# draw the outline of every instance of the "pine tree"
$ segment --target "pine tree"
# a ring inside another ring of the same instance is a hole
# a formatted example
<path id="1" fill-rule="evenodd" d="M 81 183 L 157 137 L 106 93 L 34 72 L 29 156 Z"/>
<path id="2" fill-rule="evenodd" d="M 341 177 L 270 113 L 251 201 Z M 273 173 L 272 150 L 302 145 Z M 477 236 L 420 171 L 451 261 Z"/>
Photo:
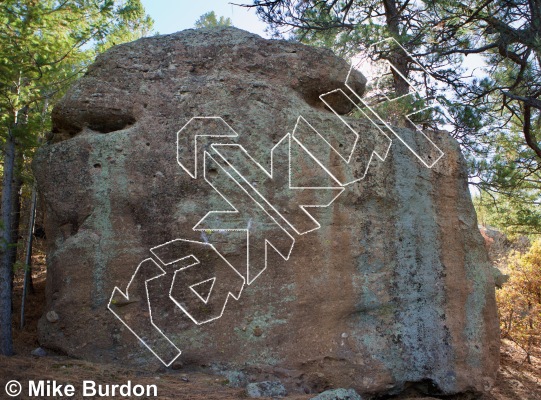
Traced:
<path id="1" fill-rule="evenodd" d="M 230 18 L 226 18 L 222 16 L 217 17 L 214 11 L 211 11 L 206 13 L 199 17 L 199 18 L 195 23 L 195 28 L 210 28 L 228 26 L 232 26 L 232 22 Z"/>
<path id="2" fill-rule="evenodd" d="M 360 52 L 374 60 L 387 60 L 397 67 L 386 95 L 397 96 L 406 92 L 398 72 L 424 90 L 427 98 L 437 98 L 445 104 L 453 117 L 452 135 L 458 139 L 469 163 L 471 180 L 484 194 L 485 201 L 501 202 L 507 207 L 513 205 L 513 212 L 506 214 L 507 222 L 514 226 L 522 225 L 522 230 L 539 229 L 534 217 L 541 201 L 541 40 L 541 0 L 483 1 L 434 0 L 419 2 L 404 0 L 285 0 L 270 1 L 256 0 L 245 7 L 255 7 L 260 18 L 267 23 L 276 36 L 286 35 L 309 44 L 331 48 L 340 55 L 349 57 Z M 462 67 L 465 57 L 472 54 L 480 55 L 486 66 L 482 75 L 476 78 Z M 407 57 L 398 50 L 380 51 L 371 45 L 389 37 L 394 38 L 412 57 Z M 429 76 L 417 75 L 414 60 L 428 70 Z"/>

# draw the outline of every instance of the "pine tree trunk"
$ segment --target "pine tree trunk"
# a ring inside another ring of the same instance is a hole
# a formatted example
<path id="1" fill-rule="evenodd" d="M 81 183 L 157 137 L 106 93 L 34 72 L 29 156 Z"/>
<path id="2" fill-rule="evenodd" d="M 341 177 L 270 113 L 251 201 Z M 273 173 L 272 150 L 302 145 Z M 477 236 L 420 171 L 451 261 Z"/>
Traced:
<path id="1" fill-rule="evenodd" d="M 9 246 L 12 242 L 12 188 L 15 165 L 15 139 L 11 130 L 9 130 L 4 149 L 4 157 L 2 187 L 2 205 L 0 227 L 0 354 L 9 356 L 13 355 L 12 324 L 12 292 L 11 288 L 12 280 L 12 273 L 11 254 L 9 250 Z"/>
<path id="2" fill-rule="evenodd" d="M 12 200 L 11 201 L 12 210 L 11 215 L 11 241 L 12 245 L 8 249 L 10 261 L 9 262 L 11 266 L 15 265 L 17 259 L 19 235 L 21 207 L 21 190 L 23 182 L 22 179 L 22 169 L 23 163 L 22 154 L 18 154 L 16 146 L 13 152 L 15 152 L 14 159 L 15 159 L 11 193 Z M 14 269 L 11 267 L 11 289 L 13 290 Z"/>
<path id="3" fill-rule="evenodd" d="M 388 60 L 396 69 L 390 69 L 393 76 L 396 97 L 405 95 L 409 93 L 409 83 L 403 78 L 407 78 L 409 73 L 409 55 L 400 47 L 391 48 L 391 53 Z M 387 26 L 392 36 L 399 42 L 400 34 L 400 11 L 397 6 L 396 0 L 384 0 L 383 2 Z"/>

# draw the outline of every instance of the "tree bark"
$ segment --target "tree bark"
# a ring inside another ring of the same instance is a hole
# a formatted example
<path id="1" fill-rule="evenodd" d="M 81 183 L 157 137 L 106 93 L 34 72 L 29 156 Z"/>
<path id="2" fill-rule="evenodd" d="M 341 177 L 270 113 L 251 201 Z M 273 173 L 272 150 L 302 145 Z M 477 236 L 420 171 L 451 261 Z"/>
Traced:
<path id="1" fill-rule="evenodd" d="M 13 267 L 17 260 L 18 247 L 17 247 L 19 236 L 21 205 L 21 189 L 23 183 L 21 173 L 22 173 L 23 161 L 22 154 L 18 154 L 17 148 L 15 146 L 14 163 L 14 169 L 12 182 L 11 195 L 12 198 L 11 203 L 12 207 L 11 216 L 11 235 L 12 245 L 8 248 L 10 263 Z M 11 287 L 13 291 L 14 268 L 11 268 Z"/>
<path id="2" fill-rule="evenodd" d="M 408 67 L 409 63 L 409 55 L 400 47 L 395 47 L 390 49 L 390 53 L 388 61 L 395 67 L 390 69 L 393 76 L 395 93 L 398 97 L 409 94 L 409 83 L 403 78 L 407 78 L 409 73 Z M 393 38 L 397 40 L 400 44 L 400 14 L 396 4 L 395 0 L 383 0 L 386 20 L 388 28 Z"/>
<path id="3" fill-rule="evenodd" d="M 12 211 L 13 205 L 12 188 L 15 165 L 15 139 L 12 131 L 9 128 L 4 149 L 4 157 L 2 187 L 2 205 L 0 227 L 0 354 L 9 356 L 13 355 L 12 324 L 12 292 L 11 288 L 12 280 L 12 264 L 10 263 L 11 257 L 9 245 L 12 243 Z"/>

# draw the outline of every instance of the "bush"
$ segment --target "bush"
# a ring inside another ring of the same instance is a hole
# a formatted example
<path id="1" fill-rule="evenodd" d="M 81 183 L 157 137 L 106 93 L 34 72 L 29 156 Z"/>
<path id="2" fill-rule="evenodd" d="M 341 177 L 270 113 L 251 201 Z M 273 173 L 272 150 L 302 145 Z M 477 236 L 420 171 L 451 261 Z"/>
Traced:
<path id="1" fill-rule="evenodd" d="M 502 289 L 497 290 L 496 297 L 498 305 L 502 337 L 512 340 L 525 352 L 527 361 L 531 363 L 530 357 L 534 347 L 539 345 L 541 337 L 541 239 L 537 239 L 526 253 L 521 253 L 514 251 L 508 256 L 507 263 L 509 279 Z"/>

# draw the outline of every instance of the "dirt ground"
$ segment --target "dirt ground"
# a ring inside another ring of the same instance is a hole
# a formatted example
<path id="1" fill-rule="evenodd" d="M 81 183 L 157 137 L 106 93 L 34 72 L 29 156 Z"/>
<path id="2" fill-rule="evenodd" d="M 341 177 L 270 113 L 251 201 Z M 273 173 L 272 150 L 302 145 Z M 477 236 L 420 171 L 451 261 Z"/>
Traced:
<path id="1" fill-rule="evenodd" d="M 157 385 L 159 399 L 213 400 L 240 399 L 247 398 L 244 389 L 227 387 L 227 382 L 223 377 L 197 372 L 190 372 L 179 370 L 160 369 L 156 371 L 145 371 L 113 365 L 96 364 L 57 355 L 49 355 L 45 357 L 34 357 L 30 353 L 39 346 L 37 339 L 37 322 L 42 313 L 44 304 L 45 274 L 44 258 L 37 255 L 34 259 L 34 267 L 33 277 L 35 293 L 28 296 L 26 306 L 26 325 L 23 330 L 19 330 L 22 277 L 22 271 L 16 273 L 13 324 L 17 327 L 14 331 L 14 343 L 16 355 L 10 358 L 0 356 L 0 399 L 9 398 L 4 392 L 4 384 L 11 380 L 27 381 L 31 379 L 38 380 L 55 380 L 61 383 L 72 383 L 80 394 L 80 384 L 84 380 L 92 380 L 97 383 L 110 384 L 123 384 L 129 380 L 140 385 Z M 511 342 L 502 340 L 501 353 L 501 364 L 496 385 L 490 392 L 477 398 L 484 400 L 541 400 L 541 349 L 537 348 L 530 365 L 526 362 L 524 353 Z M 309 399 L 315 395 L 292 395 L 286 398 L 293 400 Z M 463 400 L 475 398 L 471 396 L 461 396 Z M 71 398 L 84 398 L 79 394 Z M 416 397 L 421 400 L 419 396 L 411 395 L 407 398 Z M 22 399 L 29 398 L 24 396 L 16 397 Z"/>

